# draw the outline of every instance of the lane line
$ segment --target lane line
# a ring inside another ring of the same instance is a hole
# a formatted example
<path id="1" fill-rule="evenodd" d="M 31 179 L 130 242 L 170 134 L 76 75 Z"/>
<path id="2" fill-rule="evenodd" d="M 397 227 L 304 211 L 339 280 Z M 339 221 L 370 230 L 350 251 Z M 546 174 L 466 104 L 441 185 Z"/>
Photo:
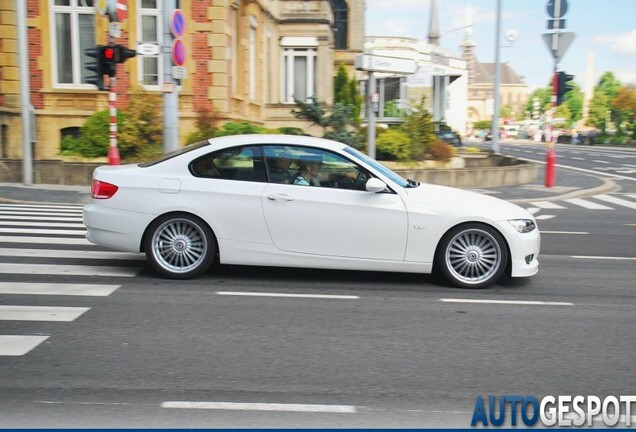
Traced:
<path id="1" fill-rule="evenodd" d="M 572 235 L 588 235 L 591 233 L 587 232 L 579 232 L 559 231 L 546 231 L 540 230 L 540 233 L 543 234 L 553 234 Z"/>
<path id="2" fill-rule="evenodd" d="M 553 218 L 557 216 L 555 215 L 540 215 L 535 217 L 536 220 L 548 220 Z"/>
<path id="3" fill-rule="evenodd" d="M 573 198 L 571 199 L 565 199 L 566 202 L 588 209 L 599 210 L 614 210 L 613 208 L 600 204 L 578 198 Z"/>
<path id="4" fill-rule="evenodd" d="M 593 162 L 605 164 L 611 164 L 612 162 L 600 160 L 593 160 Z"/>
<path id="5" fill-rule="evenodd" d="M 84 206 L 72 205 L 48 205 L 26 204 L 0 204 L 0 209 L 7 208 L 22 208 L 45 209 L 53 209 L 70 210 L 81 211 Z"/>
<path id="6" fill-rule="evenodd" d="M 42 244 L 75 245 L 94 245 L 84 238 L 74 238 L 52 237 L 41 237 L 19 236 L 0 236 L 0 243 L 18 243 L 22 244 L 26 243 L 31 244 Z"/>
<path id="7" fill-rule="evenodd" d="M 0 222 L 0 226 L 6 227 L 8 226 L 31 227 L 39 227 L 62 228 L 85 228 L 85 225 L 82 223 L 71 223 L 75 221 L 63 222 L 45 222 L 23 221 L 12 220 L 10 221 L 4 221 Z"/>
<path id="8" fill-rule="evenodd" d="M 21 356 L 26 354 L 43 342 L 49 338 L 49 336 L 27 335 L 0 335 L 0 356 Z"/>
<path id="9" fill-rule="evenodd" d="M 56 230 L 36 229 L 14 228 L 0 228 L 0 233 L 4 233 L 15 234 L 19 233 L 32 234 L 49 234 L 72 235 L 86 235 L 86 230 Z"/>
<path id="10" fill-rule="evenodd" d="M 28 264 L 8 263 L 0 263 L 0 274 L 19 274 L 42 275 L 90 276 L 115 277 L 134 277 L 141 268 L 119 267 L 97 266 L 69 265 Z"/>
<path id="11" fill-rule="evenodd" d="M 632 260 L 636 260 L 636 257 L 622 257 L 602 256 L 571 256 L 571 258 L 579 259 L 583 259 L 604 260 L 626 260 L 630 261 Z"/>
<path id="12" fill-rule="evenodd" d="M 536 201 L 534 202 L 530 202 L 530 204 L 536 207 L 543 209 L 564 209 L 567 207 L 564 207 L 558 204 L 552 202 L 546 201 Z"/>
<path id="13" fill-rule="evenodd" d="M 503 300 L 491 300 L 469 299 L 443 298 L 439 300 L 443 302 L 454 303 L 461 303 L 484 304 L 495 304 L 518 305 L 536 305 L 559 306 L 574 306 L 574 303 L 568 302 L 557 302 L 535 301 L 525 301 Z"/>
<path id="14" fill-rule="evenodd" d="M 614 196 L 602 194 L 603 195 L 596 195 L 595 198 L 604 201 L 619 205 L 633 209 L 636 209 L 636 202 L 633 202 L 622 199 Z"/>
<path id="15" fill-rule="evenodd" d="M 12 282 L 0 282 L 0 294 L 14 294 L 37 295 L 77 296 L 94 296 L 103 297 L 108 296 L 121 287 L 121 285 L 93 284 L 64 284 L 58 283 L 54 284 L 48 283 L 34 283 Z"/>
<path id="16" fill-rule="evenodd" d="M 323 413 L 333 413 L 352 414 L 357 412 L 356 407 L 348 405 L 328 405 L 306 404 L 257 403 L 212 402 L 211 402 L 166 401 L 161 404 L 161 408 L 182 409 L 197 409 L 220 410 L 234 410 L 267 411 L 300 412 Z"/>
<path id="17" fill-rule="evenodd" d="M 51 209 L 53 210 L 37 209 L 26 209 L 24 208 L 18 209 L 0 208 L 0 214 L 5 215 L 45 215 L 68 216 L 74 216 L 78 217 L 82 216 L 82 211 Z"/>
<path id="18" fill-rule="evenodd" d="M 14 256 L 25 257 L 52 258 L 94 259 L 119 260 L 138 260 L 143 261 L 143 255 L 123 252 L 99 251 L 73 250 L 39 249 L 5 248 L 0 248 L 0 257 L 10 257 Z"/>
<path id="19" fill-rule="evenodd" d="M 84 307 L 61 307 L 39 306 L 0 306 L 0 320 L 23 321 L 42 321 L 69 322 L 73 321 L 91 308 Z"/>
<path id="20" fill-rule="evenodd" d="M 584 161 L 585 159 L 586 158 L 576 157 L 571 157 L 571 159 L 575 160 Z"/>
<path id="21" fill-rule="evenodd" d="M 299 294 L 277 293 L 244 292 L 220 291 L 216 293 L 217 295 L 234 296 L 246 296 L 269 297 L 275 297 L 298 298 L 325 299 L 359 299 L 359 296 L 345 295 L 329 295 L 307 294 Z"/>

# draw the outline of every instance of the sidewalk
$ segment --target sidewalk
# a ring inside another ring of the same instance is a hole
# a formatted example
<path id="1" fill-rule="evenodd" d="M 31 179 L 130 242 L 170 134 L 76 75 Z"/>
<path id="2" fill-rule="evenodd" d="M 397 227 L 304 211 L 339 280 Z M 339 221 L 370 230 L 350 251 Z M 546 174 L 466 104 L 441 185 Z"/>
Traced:
<path id="1" fill-rule="evenodd" d="M 543 165 L 538 165 L 539 176 L 535 182 L 521 185 L 471 189 L 475 191 L 517 203 L 523 203 L 533 201 L 551 201 L 569 198 L 580 197 L 610 192 L 616 189 L 616 185 L 610 180 L 562 168 L 557 168 L 555 186 L 549 189 L 544 186 L 544 175 L 545 169 Z M 0 183 L 0 203 L 34 203 L 72 205 L 82 205 L 90 202 L 90 186 L 49 185 L 39 184 L 28 186 L 17 183 Z"/>

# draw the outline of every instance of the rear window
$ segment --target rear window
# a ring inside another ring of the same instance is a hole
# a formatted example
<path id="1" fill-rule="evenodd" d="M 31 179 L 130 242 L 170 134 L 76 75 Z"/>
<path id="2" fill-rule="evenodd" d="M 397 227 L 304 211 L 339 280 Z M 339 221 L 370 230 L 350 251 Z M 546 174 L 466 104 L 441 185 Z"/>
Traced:
<path id="1" fill-rule="evenodd" d="M 141 167 L 149 167 L 163 162 L 178 156 L 189 152 L 203 147 L 209 144 L 208 140 L 188 145 L 181 148 L 165 154 L 155 159 L 142 163 L 137 166 Z"/>

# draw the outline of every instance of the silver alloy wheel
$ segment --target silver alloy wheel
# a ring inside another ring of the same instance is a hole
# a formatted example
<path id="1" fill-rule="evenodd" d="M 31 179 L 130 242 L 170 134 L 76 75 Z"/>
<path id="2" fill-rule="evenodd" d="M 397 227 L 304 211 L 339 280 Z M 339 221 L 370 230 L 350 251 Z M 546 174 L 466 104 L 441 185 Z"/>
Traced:
<path id="1" fill-rule="evenodd" d="M 202 227 L 192 220 L 185 218 L 174 218 L 166 221 L 159 226 L 154 232 L 151 243 L 154 256 L 158 265 L 172 273 L 186 273 L 198 267 L 205 260 L 206 252 L 208 248 L 208 241 L 206 236 Z"/>
<path id="2" fill-rule="evenodd" d="M 497 273 L 502 263 L 502 252 L 498 241 L 489 233 L 480 229 L 467 229 L 456 234 L 449 242 L 445 252 L 445 256 L 446 266 L 451 274 L 460 281 L 466 284 L 479 284 L 489 279 Z"/>

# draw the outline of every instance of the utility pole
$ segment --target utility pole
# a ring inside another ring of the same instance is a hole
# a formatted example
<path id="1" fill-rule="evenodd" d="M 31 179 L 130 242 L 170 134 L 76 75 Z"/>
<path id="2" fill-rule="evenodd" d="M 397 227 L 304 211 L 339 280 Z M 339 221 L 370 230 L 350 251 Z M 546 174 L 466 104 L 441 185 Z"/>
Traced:
<path id="1" fill-rule="evenodd" d="M 29 56 L 26 25 L 26 2 L 22 0 L 15 0 L 16 10 L 18 44 L 19 70 L 24 71 L 20 76 L 20 99 L 22 126 L 23 152 L 22 164 L 23 172 L 23 183 L 28 186 L 32 185 L 33 181 L 32 158 L 32 144 L 33 140 L 32 131 L 34 117 L 32 116 L 33 110 L 30 100 L 30 91 Z"/>
<path id="2" fill-rule="evenodd" d="M 499 132 L 500 88 L 501 75 L 500 58 L 501 25 L 501 0 L 497 0 L 496 24 L 495 57 L 495 77 L 493 118 L 491 127 L 492 133 L 492 149 L 493 153 L 498 154 L 499 152 Z"/>

